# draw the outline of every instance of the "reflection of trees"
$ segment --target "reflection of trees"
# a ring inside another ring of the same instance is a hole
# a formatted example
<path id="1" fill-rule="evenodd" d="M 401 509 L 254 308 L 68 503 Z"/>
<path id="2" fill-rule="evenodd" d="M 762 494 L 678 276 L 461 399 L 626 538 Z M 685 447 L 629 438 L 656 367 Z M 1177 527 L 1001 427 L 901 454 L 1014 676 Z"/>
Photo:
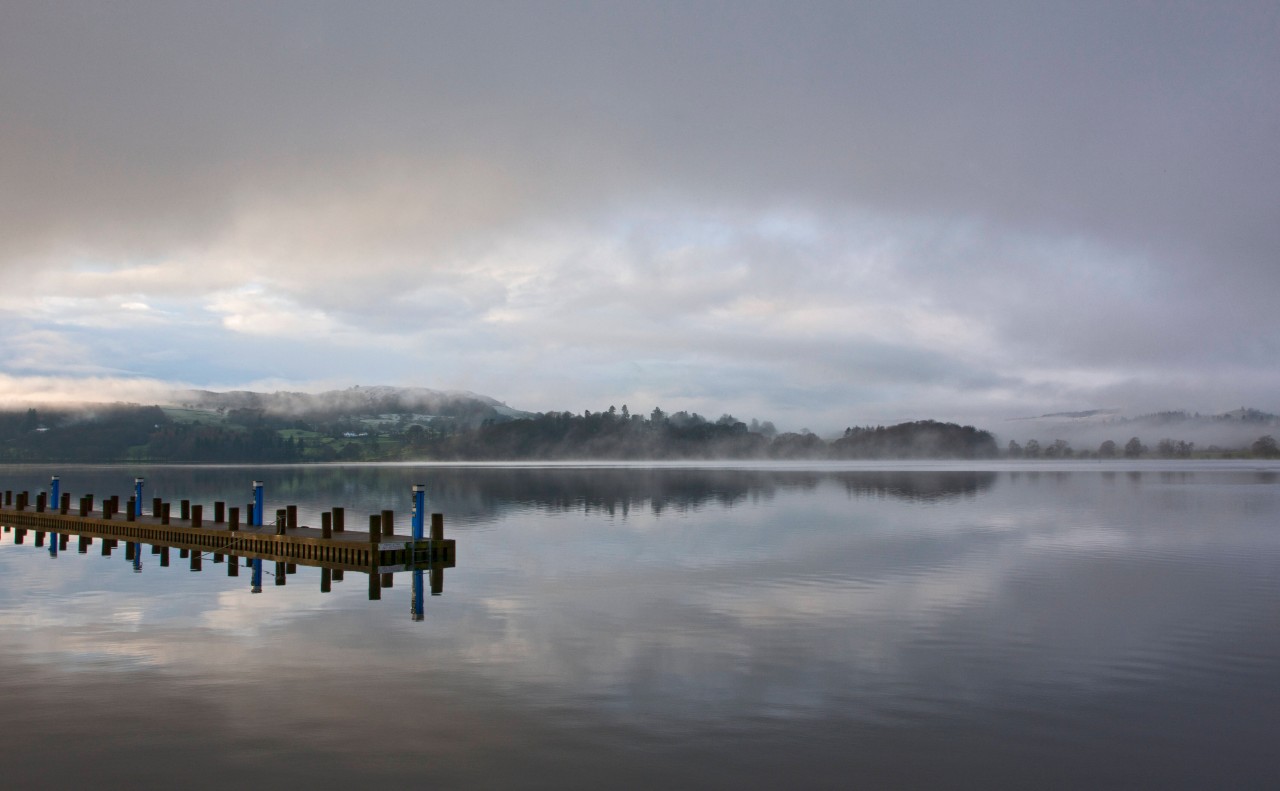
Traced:
<path id="1" fill-rule="evenodd" d="M 991 488 L 997 477 L 996 472 L 965 471 L 873 472 L 839 473 L 840 477 L 850 495 L 890 497 L 908 500 L 933 501 L 973 495 Z"/>
<path id="2" fill-rule="evenodd" d="M 391 507 L 407 522 L 411 487 L 419 482 L 427 486 L 428 509 L 456 518 L 499 513 L 518 507 L 566 511 L 599 511 L 625 514 L 634 509 L 685 511 L 707 506 L 733 507 L 748 501 L 769 500 L 781 492 L 811 490 L 825 484 L 839 485 L 850 495 L 918 500 L 933 500 L 975 494 L 992 486 L 997 473 L 933 471 L 825 471 L 662 468 L 489 467 L 311 466 L 243 466 L 230 467 L 74 468 L 61 470 L 65 492 L 127 495 L 135 473 L 147 477 L 145 496 L 210 504 L 217 499 L 242 508 L 250 499 L 251 480 L 264 480 L 268 509 L 296 503 L 307 509 L 348 508 L 348 525 L 359 525 L 359 516 Z M 31 471 L 33 490 L 39 490 L 49 479 Z"/>

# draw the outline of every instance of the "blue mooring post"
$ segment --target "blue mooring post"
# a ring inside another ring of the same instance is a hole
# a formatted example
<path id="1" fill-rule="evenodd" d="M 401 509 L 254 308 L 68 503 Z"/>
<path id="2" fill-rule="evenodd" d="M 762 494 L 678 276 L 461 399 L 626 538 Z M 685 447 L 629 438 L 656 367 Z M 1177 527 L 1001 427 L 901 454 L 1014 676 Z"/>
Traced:
<path id="1" fill-rule="evenodd" d="M 253 559 L 252 563 L 251 588 L 251 593 L 262 593 L 262 559 Z"/>
<path id="2" fill-rule="evenodd" d="M 413 577 L 412 586 L 412 621 L 424 621 L 424 582 L 422 569 L 414 569 L 412 573 Z"/>
<path id="3" fill-rule="evenodd" d="M 254 507 L 253 512 L 253 526 L 263 526 L 264 497 L 263 488 L 263 482 L 255 480 L 252 486 Z M 256 586 L 260 589 L 260 583 Z"/>
<path id="4" fill-rule="evenodd" d="M 141 517 L 143 512 L 142 499 L 144 477 L 135 477 L 134 486 L 135 495 L 134 499 L 135 517 Z"/>
<path id="5" fill-rule="evenodd" d="M 425 492 L 425 485 L 417 484 L 412 487 L 413 504 L 412 513 L 412 538 L 415 542 L 423 540 L 424 534 Z"/>
<path id="6" fill-rule="evenodd" d="M 51 477 L 50 490 L 50 499 L 49 506 L 50 510 L 57 510 L 60 502 L 60 477 L 55 475 Z"/>

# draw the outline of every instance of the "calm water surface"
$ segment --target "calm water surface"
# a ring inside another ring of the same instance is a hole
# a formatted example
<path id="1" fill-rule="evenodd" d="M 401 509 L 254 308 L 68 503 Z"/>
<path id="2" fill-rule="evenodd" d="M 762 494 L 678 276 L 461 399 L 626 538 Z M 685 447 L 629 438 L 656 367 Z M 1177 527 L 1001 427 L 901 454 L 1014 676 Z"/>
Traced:
<path id="1" fill-rule="evenodd" d="M 147 476 L 146 497 L 246 504 L 252 478 L 265 479 L 268 509 L 296 502 L 304 524 L 332 505 L 345 506 L 354 527 L 366 513 L 394 507 L 406 526 L 411 484 L 427 483 L 430 510 L 444 512 L 459 558 L 422 622 L 411 621 L 408 576 L 371 602 L 361 574 L 320 593 L 320 570 L 306 568 L 260 594 L 207 560 L 199 574 L 144 553 L 142 573 L 116 555 L 59 553 L 0 534 L 0 773 L 6 787 L 225 787 L 272 782 L 311 788 L 462 786 L 573 788 L 665 787 L 1268 788 L 1275 782 L 1274 747 L 1280 716 L 1280 467 L 1255 464 L 1172 464 L 1131 467 L 1102 465 L 862 468 L 428 467 L 0 467 L 0 488 L 41 490 L 57 472 L 65 492 L 127 495 L 134 474 Z"/>

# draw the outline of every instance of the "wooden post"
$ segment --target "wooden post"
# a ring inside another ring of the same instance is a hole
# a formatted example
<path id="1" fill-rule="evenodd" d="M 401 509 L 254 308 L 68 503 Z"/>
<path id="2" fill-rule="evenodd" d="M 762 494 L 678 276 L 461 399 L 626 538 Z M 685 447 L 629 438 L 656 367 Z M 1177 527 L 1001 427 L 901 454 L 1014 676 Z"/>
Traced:
<path id="1" fill-rule="evenodd" d="M 110 520 L 112 517 L 112 502 L 110 498 L 107 498 L 102 501 L 101 519 L 106 520 Z"/>
<path id="2" fill-rule="evenodd" d="M 221 501 L 215 501 L 214 506 L 214 524 L 222 524 L 225 520 L 225 502 Z"/>
<path id="3" fill-rule="evenodd" d="M 203 513 L 202 509 L 202 505 L 197 504 L 189 507 L 190 518 L 192 527 L 202 527 L 203 525 L 202 517 Z"/>
<path id="4" fill-rule="evenodd" d="M 190 508 L 191 504 L 189 499 L 184 499 L 180 501 L 180 520 L 186 521 L 190 519 Z"/>
<path id="5" fill-rule="evenodd" d="M 4 497 L 4 505 L 7 507 L 12 506 L 13 502 L 13 490 L 5 490 Z"/>
<path id="6" fill-rule="evenodd" d="M 343 532 L 345 528 L 345 509 L 342 507 L 335 507 L 332 509 L 333 519 L 333 528 L 334 532 Z"/>
<path id="7" fill-rule="evenodd" d="M 229 509 L 228 520 L 228 530 L 234 532 L 239 530 L 239 519 L 240 509 L 237 507 L 232 507 Z"/>
<path id="8" fill-rule="evenodd" d="M 135 512 L 136 512 L 135 503 L 135 498 L 131 497 L 126 501 L 126 521 L 131 522 L 136 521 Z"/>
<path id="9" fill-rule="evenodd" d="M 82 496 L 79 501 L 79 517 L 87 517 L 89 509 L 89 503 L 86 497 Z"/>
<path id="10" fill-rule="evenodd" d="M 45 510 L 48 495 L 44 492 L 38 492 L 35 505 L 37 513 L 43 513 Z"/>
<path id="11" fill-rule="evenodd" d="M 432 513 L 431 518 L 430 537 L 433 542 L 443 541 L 444 535 L 444 515 L 441 513 Z"/>
<path id="12" fill-rule="evenodd" d="M 162 504 L 162 499 L 158 497 L 152 498 L 152 516 L 158 518 L 161 516 Z"/>
<path id="13" fill-rule="evenodd" d="M 382 529 L 383 535 L 388 536 L 394 535 L 394 510 L 383 510 L 381 514 L 382 516 Z"/>
<path id="14" fill-rule="evenodd" d="M 161 525 L 169 525 L 171 517 L 171 503 L 162 503 L 161 512 Z"/>
<path id="15" fill-rule="evenodd" d="M 61 515 L 66 515 L 69 513 L 71 496 L 69 492 L 65 492 L 61 494 L 59 508 Z"/>
<path id="16" fill-rule="evenodd" d="M 250 527 L 255 526 L 255 520 L 254 507 L 253 503 L 247 503 L 245 510 L 245 526 Z"/>
<path id="17" fill-rule="evenodd" d="M 287 505 L 286 510 L 286 523 L 287 529 L 297 529 L 298 525 L 297 518 L 297 505 Z"/>
<path id="18" fill-rule="evenodd" d="M 285 509 L 277 509 L 276 514 L 276 535 L 285 535 L 287 521 L 287 513 Z"/>
<path id="19" fill-rule="evenodd" d="M 323 512 L 321 516 L 321 520 L 322 538 L 327 539 L 332 539 L 332 514 L 329 512 Z"/>

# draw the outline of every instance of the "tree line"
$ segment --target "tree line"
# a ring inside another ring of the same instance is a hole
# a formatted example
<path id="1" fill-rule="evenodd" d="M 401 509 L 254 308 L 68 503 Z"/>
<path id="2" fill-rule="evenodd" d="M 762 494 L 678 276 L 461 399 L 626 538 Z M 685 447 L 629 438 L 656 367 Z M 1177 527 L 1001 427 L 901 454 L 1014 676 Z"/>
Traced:
<path id="1" fill-rule="evenodd" d="M 850 428 L 830 442 L 809 431 L 779 432 L 769 421 L 744 422 L 727 413 L 713 420 L 689 411 L 632 413 L 627 406 L 577 414 L 553 411 L 520 418 L 492 417 L 473 427 L 453 418 L 400 415 L 389 421 L 366 421 L 354 416 L 296 417 L 248 409 L 229 409 L 205 420 L 176 420 L 159 407 L 116 405 L 87 411 L 62 409 L 0 413 L 0 460 L 11 462 L 80 461 L 284 462 L 390 460 L 749 459 L 995 458 L 1000 453 L 992 434 L 972 427 L 926 420 L 887 426 Z"/>
<path id="2" fill-rule="evenodd" d="M 1011 439 L 1003 452 L 1004 458 L 1019 459 L 1068 459 L 1072 458 L 1091 459 L 1141 458 L 1186 459 L 1201 457 L 1222 457 L 1226 458 L 1247 457 L 1271 459 L 1280 458 L 1280 448 L 1272 435 L 1263 435 L 1246 448 L 1226 449 L 1215 446 L 1197 448 L 1194 442 L 1164 438 L 1158 441 L 1154 448 L 1144 444 L 1139 437 L 1132 437 L 1122 447 L 1112 440 L 1104 440 L 1096 450 L 1085 449 L 1077 450 L 1064 440 L 1057 439 L 1050 443 L 1041 444 L 1037 439 L 1029 439 L 1023 445 Z"/>

